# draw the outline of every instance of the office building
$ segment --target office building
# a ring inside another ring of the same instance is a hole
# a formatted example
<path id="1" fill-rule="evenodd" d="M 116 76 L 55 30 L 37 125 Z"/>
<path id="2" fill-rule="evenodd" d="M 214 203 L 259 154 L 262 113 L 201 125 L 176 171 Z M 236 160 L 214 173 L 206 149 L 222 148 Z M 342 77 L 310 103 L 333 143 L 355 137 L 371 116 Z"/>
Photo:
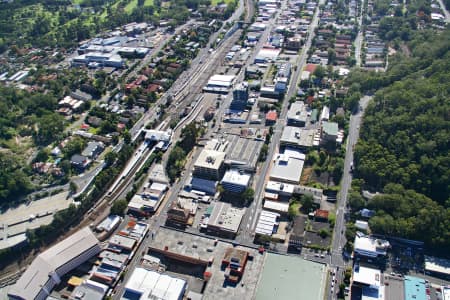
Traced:
<path id="1" fill-rule="evenodd" d="M 377 239 L 373 238 L 369 236 L 360 235 L 360 236 L 356 235 L 354 243 L 354 251 L 355 255 L 359 255 L 365 257 L 374 258 L 379 257 L 386 256 L 387 250 L 390 246 L 389 242 L 385 240 Z"/>
<path id="2" fill-rule="evenodd" d="M 212 233 L 230 238 L 234 238 L 236 235 L 246 209 L 243 209 L 232 207 L 230 203 L 220 202 L 214 203 L 214 206 L 211 215 L 208 220 L 207 231 Z"/>
<path id="3" fill-rule="evenodd" d="M 197 160 L 194 165 L 194 176 L 200 178 L 216 180 L 220 180 L 223 174 L 224 168 L 225 153 L 220 151 L 210 150 L 204 149 L 200 154 Z"/>
<path id="4" fill-rule="evenodd" d="M 237 86 L 233 91 L 233 99 L 230 105 L 230 110 L 237 111 L 241 111 L 245 110 L 246 107 L 248 102 L 249 94 L 248 87 L 248 83 L 244 82 L 243 82 Z"/>
<path id="5" fill-rule="evenodd" d="M 247 174 L 242 171 L 234 170 L 230 170 L 225 173 L 223 178 L 221 182 L 221 184 L 225 190 L 230 192 L 237 193 L 242 193 L 248 186 L 250 181 L 251 175 Z"/>
<path id="6" fill-rule="evenodd" d="M 287 126 L 303 127 L 305 126 L 307 121 L 308 115 L 307 108 L 304 103 L 303 101 L 297 101 L 293 103 L 292 103 L 288 111 L 287 116 Z"/>

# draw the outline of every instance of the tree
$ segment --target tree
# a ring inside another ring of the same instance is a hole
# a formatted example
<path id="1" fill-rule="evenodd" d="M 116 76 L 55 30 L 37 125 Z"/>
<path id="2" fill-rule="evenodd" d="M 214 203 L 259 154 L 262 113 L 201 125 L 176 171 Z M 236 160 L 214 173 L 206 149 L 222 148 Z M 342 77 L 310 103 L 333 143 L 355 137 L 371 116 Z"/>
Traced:
<path id="1" fill-rule="evenodd" d="M 358 211 L 366 207 L 366 202 L 360 193 L 354 191 L 350 191 L 348 198 L 348 203 L 352 210 L 354 211 Z"/>
<path id="2" fill-rule="evenodd" d="M 319 65 L 318 65 L 315 70 L 313 74 L 317 77 L 317 78 L 322 79 L 326 76 L 327 72 L 327 71 L 323 66 Z"/>
<path id="3" fill-rule="evenodd" d="M 116 201 L 115 201 L 111 207 L 111 211 L 110 209 L 111 214 L 116 215 L 123 216 L 125 213 L 126 208 L 127 210 L 128 203 L 125 199 L 121 199 Z"/>
<path id="4" fill-rule="evenodd" d="M 254 197 L 254 190 L 251 188 L 247 188 L 242 194 L 241 196 L 245 204 L 247 204 L 253 201 Z"/>
<path id="5" fill-rule="evenodd" d="M 35 134 L 35 140 L 37 144 L 42 145 L 46 145 L 54 140 L 63 133 L 64 125 L 64 119 L 60 115 L 54 114 L 50 114 L 42 116 L 38 122 L 38 128 Z"/>
<path id="6" fill-rule="evenodd" d="M 320 230 L 318 234 L 319 234 L 319 236 L 323 239 L 327 238 L 330 234 L 330 232 L 328 231 L 329 230 L 324 228 Z"/>
<path id="7" fill-rule="evenodd" d="M 301 208 L 304 212 L 309 213 L 313 208 L 314 204 L 314 200 L 313 196 L 309 194 L 306 194 L 301 196 L 301 200 L 302 208 Z"/>
<path id="8" fill-rule="evenodd" d="M 72 181 L 70 181 L 69 188 L 70 193 L 73 194 L 77 192 L 78 188 L 78 186 Z"/>
<path id="9" fill-rule="evenodd" d="M 109 166 L 113 164 L 117 158 L 117 153 L 113 151 L 108 152 L 105 156 L 105 162 L 107 166 Z"/>

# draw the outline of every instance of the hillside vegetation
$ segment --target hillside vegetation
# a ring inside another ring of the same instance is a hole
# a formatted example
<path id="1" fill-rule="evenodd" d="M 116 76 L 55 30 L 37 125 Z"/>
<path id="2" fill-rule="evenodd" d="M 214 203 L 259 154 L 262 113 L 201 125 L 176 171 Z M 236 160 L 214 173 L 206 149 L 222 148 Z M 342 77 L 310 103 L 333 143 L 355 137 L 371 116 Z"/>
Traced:
<path id="1" fill-rule="evenodd" d="M 361 130 L 361 138 L 355 149 L 355 164 L 358 187 L 385 193 L 381 196 L 377 196 L 367 204 L 376 210 L 378 214 L 369 222 L 374 233 L 386 234 L 425 241 L 429 249 L 448 255 L 450 247 L 450 75 L 450 31 L 446 30 L 440 34 L 429 32 L 417 32 L 414 37 L 407 41 L 401 41 L 412 52 L 409 57 L 399 54 L 391 59 L 392 63 L 386 74 L 373 74 L 357 72 L 348 80 L 365 92 L 382 87 L 375 95 L 366 112 Z"/>

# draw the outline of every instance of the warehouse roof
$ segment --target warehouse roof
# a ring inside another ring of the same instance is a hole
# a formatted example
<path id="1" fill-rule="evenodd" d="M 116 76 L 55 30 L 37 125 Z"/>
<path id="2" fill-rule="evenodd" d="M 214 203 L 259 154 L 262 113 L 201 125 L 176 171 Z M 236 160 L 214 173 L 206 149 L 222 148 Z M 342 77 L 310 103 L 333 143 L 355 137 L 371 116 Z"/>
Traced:
<path id="1" fill-rule="evenodd" d="M 23 299 L 35 299 L 42 289 L 50 279 L 53 273 L 59 268 L 95 246 L 98 245 L 98 251 L 100 251 L 99 242 L 90 229 L 87 227 L 78 231 L 64 240 L 42 253 L 35 259 L 12 288 L 9 292 L 9 294 Z"/>
<path id="2" fill-rule="evenodd" d="M 299 299 L 299 293 L 301 293 L 301 299 L 316 300 L 323 299 L 324 297 L 326 278 L 325 265 L 305 260 L 298 257 L 268 253 L 266 258 L 264 267 L 256 292 L 256 300 L 289 299 Z"/>

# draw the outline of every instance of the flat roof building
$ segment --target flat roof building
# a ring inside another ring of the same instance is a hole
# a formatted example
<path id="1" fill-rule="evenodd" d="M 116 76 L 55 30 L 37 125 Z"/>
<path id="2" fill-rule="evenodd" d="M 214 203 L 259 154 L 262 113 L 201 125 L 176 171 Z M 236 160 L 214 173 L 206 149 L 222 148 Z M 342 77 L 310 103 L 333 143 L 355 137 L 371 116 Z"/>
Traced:
<path id="1" fill-rule="evenodd" d="M 87 227 L 78 231 L 64 240 L 50 248 L 36 257 L 36 258 L 10 290 L 8 294 L 10 299 L 21 299 L 25 300 L 36 299 L 46 299 L 49 295 L 54 287 L 61 282 L 61 278 L 66 274 L 100 252 L 101 248 L 98 240 L 89 228 Z"/>
<path id="2" fill-rule="evenodd" d="M 298 257 L 267 253 L 264 267 L 261 273 L 256 293 L 256 300 L 291 299 L 298 299 L 319 300 L 324 299 L 325 295 L 326 275 L 326 265 L 309 261 Z"/>
<path id="3" fill-rule="evenodd" d="M 153 271 L 151 271 L 138 267 L 133 272 L 125 286 L 125 293 L 123 297 L 125 299 L 142 299 L 177 300 L 181 300 L 185 292 L 187 285 L 186 281 Z"/>
<path id="4" fill-rule="evenodd" d="M 280 139 L 280 145 L 293 147 L 301 149 L 307 149 L 318 145 L 318 143 L 315 143 L 315 138 L 317 130 L 313 129 L 309 129 L 301 128 L 290 126 L 286 126 L 283 130 L 282 135 Z"/>
<path id="5" fill-rule="evenodd" d="M 438 275 L 442 276 L 450 276 L 450 260 L 442 258 L 440 258 L 429 256 L 425 256 L 424 261 L 425 259 L 425 271 Z"/>
<path id="6" fill-rule="evenodd" d="M 194 176 L 205 179 L 220 180 L 222 176 L 224 169 L 225 152 L 204 149 L 200 154 L 196 161 L 194 165 Z"/>
<path id="7" fill-rule="evenodd" d="M 303 127 L 305 126 L 307 121 L 308 115 L 307 109 L 303 101 L 297 101 L 293 103 L 292 103 L 290 108 L 287 113 L 287 126 Z"/>
<path id="8" fill-rule="evenodd" d="M 274 181 L 268 181 L 266 184 L 265 191 L 271 193 L 275 193 L 280 195 L 291 196 L 294 192 L 294 185 L 285 183 L 282 183 Z"/>
<path id="9" fill-rule="evenodd" d="M 137 242 L 135 239 L 124 236 L 117 234 L 110 238 L 108 242 L 109 242 L 108 249 L 115 252 L 120 252 L 123 250 L 127 251 L 131 251 L 133 249 Z"/>
<path id="10" fill-rule="evenodd" d="M 231 282 L 238 282 L 243 275 L 248 258 L 249 254 L 247 251 L 241 249 L 233 248 L 228 248 L 225 253 L 224 257 L 222 260 L 222 266 L 225 267 L 225 277 Z"/>
<path id="11" fill-rule="evenodd" d="M 247 174 L 242 171 L 240 171 L 232 169 L 233 170 L 229 170 L 225 173 L 221 182 L 221 184 L 225 190 L 235 193 L 242 193 L 249 185 L 250 180 L 251 176 Z"/>
<path id="12" fill-rule="evenodd" d="M 231 237 L 235 237 L 240 225 L 246 209 L 243 209 L 232 207 L 230 203 L 220 202 L 216 202 L 208 222 L 207 231 L 220 235 Z"/>
<path id="13" fill-rule="evenodd" d="M 109 287 L 103 284 L 90 280 L 84 280 L 80 285 L 76 286 L 71 295 L 68 299 L 85 300 L 102 300 L 109 288 Z"/>
<path id="14" fill-rule="evenodd" d="M 426 283 L 424 279 L 411 276 L 405 276 L 404 283 L 404 290 L 405 300 L 426 300 L 430 298 L 427 298 L 426 289 Z"/>
<path id="15" fill-rule="evenodd" d="M 301 176 L 304 163 L 304 160 L 296 157 L 285 155 L 287 154 L 277 154 L 274 160 L 274 164 L 270 173 L 270 180 L 281 182 L 295 184 L 299 184 Z"/>
<path id="16" fill-rule="evenodd" d="M 384 240 L 378 239 L 373 238 L 369 236 L 357 236 L 355 237 L 354 248 L 355 255 L 358 255 L 367 257 L 371 257 L 386 256 L 387 250 L 390 246 L 389 242 Z"/>
<path id="17" fill-rule="evenodd" d="M 355 265 L 353 272 L 353 279 L 352 284 L 361 288 L 361 300 L 381 300 L 385 299 L 385 289 L 381 282 L 382 280 L 382 274 L 380 270 L 371 268 L 364 267 L 359 265 Z"/>

